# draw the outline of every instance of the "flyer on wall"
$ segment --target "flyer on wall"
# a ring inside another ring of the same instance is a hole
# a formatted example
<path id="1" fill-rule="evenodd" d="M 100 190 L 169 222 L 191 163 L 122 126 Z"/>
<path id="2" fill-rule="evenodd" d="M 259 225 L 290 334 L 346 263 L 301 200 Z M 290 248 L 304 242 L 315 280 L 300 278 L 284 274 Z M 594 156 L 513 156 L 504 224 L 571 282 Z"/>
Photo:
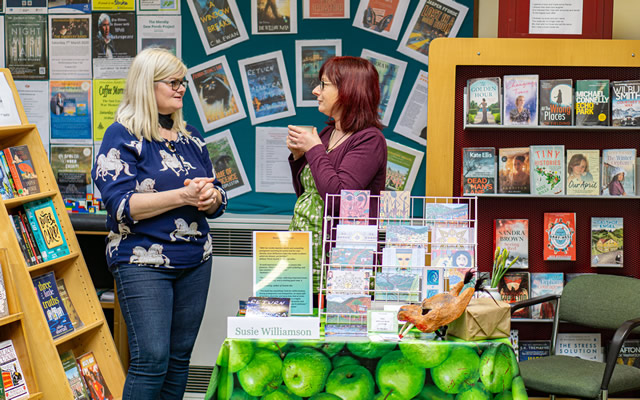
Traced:
<path id="1" fill-rule="evenodd" d="M 361 0 L 358 8 L 354 17 L 353 26 L 367 31 L 393 40 L 397 40 L 410 2 L 398 0 Z"/>
<path id="2" fill-rule="evenodd" d="M 421 145 L 426 146 L 427 112 L 428 88 L 428 75 L 427 71 L 421 70 L 416 79 L 402 111 L 396 123 L 393 131 L 415 141 Z"/>
<path id="3" fill-rule="evenodd" d="M 49 153 L 49 119 L 50 115 L 49 108 L 49 81 L 14 81 L 15 85 L 20 97 L 27 119 L 31 124 L 35 124 L 48 157 Z"/>
<path id="4" fill-rule="evenodd" d="M 313 313 L 312 268 L 312 251 L 311 232 L 263 231 L 253 231 L 253 296 L 290 298 L 291 315 L 309 315 Z"/>
<path id="5" fill-rule="evenodd" d="M 415 149 L 387 139 L 387 170 L 385 188 L 386 190 L 407 191 L 411 191 L 413 187 L 417 174 L 419 170 L 424 153 Z"/>
<path id="6" fill-rule="evenodd" d="M 285 144 L 288 132 L 288 128 L 284 127 L 256 127 L 255 144 L 256 148 L 255 159 L 255 192 L 278 193 L 295 193 L 292 182 L 291 175 L 291 170 L 289 165 L 288 158 L 290 153 Z"/>
<path id="7" fill-rule="evenodd" d="M 319 83 L 318 74 L 322 66 L 330 57 L 342 55 L 342 43 L 341 39 L 330 39 L 326 40 L 295 40 L 296 92 L 296 107 L 318 107 L 317 97 L 312 92 Z"/>
<path id="8" fill-rule="evenodd" d="M 91 117 L 92 110 L 91 103 L 91 81 L 50 81 L 50 99 L 51 143 L 85 143 L 92 140 Z"/>
<path id="9" fill-rule="evenodd" d="M 93 144 L 81 145 L 52 144 L 50 160 L 53 173 L 63 199 L 80 200 L 86 200 L 86 193 L 91 193 L 92 187 L 91 172 L 93 160 Z"/>
<path id="10" fill-rule="evenodd" d="M 182 59 L 182 53 L 181 16 L 169 15 L 142 16 L 138 15 L 137 20 L 137 46 L 138 52 L 148 47 L 157 47 L 164 48 L 170 51 L 179 58 Z"/>
<path id="11" fill-rule="evenodd" d="M 124 93 L 125 79 L 101 80 L 93 80 L 93 141 L 102 142 L 106 130 L 114 121 L 116 111 Z"/>
<path id="12" fill-rule="evenodd" d="M 93 75 L 94 79 L 111 79 L 126 78 L 127 73 L 131 63 L 136 54 L 136 15 L 132 12 L 121 12 L 117 13 L 92 13 L 93 61 Z"/>
<path id="13" fill-rule="evenodd" d="M 396 59 L 367 49 L 362 49 L 361 57 L 370 61 L 375 67 L 379 75 L 380 87 L 380 97 L 379 114 L 381 122 L 384 126 L 388 126 L 390 121 L 402 82 L 407 65 L 407 62 Z"/>
<path id="14" fill-rule="evenodd" d="M 92 79 L 91 58 L 91 41 L 90 37 L 91 27 L 91 15 L 78 15 L 74 16 L 62 15 L 49 15 L 50 74 L 51 79 Z"/>
<path id="15" fill-rule="evenodd" d="M 15 101 L 13 92 L 9 84 L 5 73 L 0 73 L 0 126 L 21 125 L 21 120 Z"/>
<path id="16" fill-rule="evenodd" d="M 48 80 L 48 53 L 47 28 L 47 16 L 30 14 L 22 15 L 6 14 L 5 19 L 6 67 L 11 70 L 13 79 L 38 80 Z"/>
<path id="17" fill-rule="evenodd" d="M 346 19 L 350 18 L 350 0 L 303 0 L 303 18 L 308 19 Z"/>
<path id="18" fill-rule="evenodd" d="M 251 187 L 230 130 L 228 129 L 216 134 L 205 138 L 206 146 L 215 171 L 216 177 L 221 183 L 223 188 L 226 192 L 229 199 L 250 191 Z"/>
<path id="19" fill-rule="evenodd" d="M 31 0 L 27 1 L 23 0 L 5 0 L 7 14 L 47 14 L 47 0 Z"/>
<path id="20" fill-rule="evenodd" d="M 293 34 L 297 33 L 297 0 L 282 0 L 278 1 L 270 0 L 251 0 L 252 35 L 263 34 Z"/>
<path id="21" fill-rule="evenodd" d="M 181 11 L 180 6 L 180 1 L 174 0 L 137 0 L 136 12 L 139 14 L 147 14 L 164 15 L 171 14 L 180 15 Z"/>
<path id="22" fill-rule="evenodd" d="M 249 38 L 235 0 L 186 0 L 203 45 L 206 54 L 209 55 L 232 46 Z"/>
<path id="23" fill-rule="evenodd" d="M 94 12 L 99 11 L 131 11 L 131 12 L 135 11 L 135 0 L 118 0 L 116 1 L 112 0 L 92 0 L 92 9 Z"/>
<path id="24" fill-rule="evenodd" d="M 91 11 L 91 0 L 48 0 L 48 14 L 71 14 L 84 13 L 89 14 Z"/>

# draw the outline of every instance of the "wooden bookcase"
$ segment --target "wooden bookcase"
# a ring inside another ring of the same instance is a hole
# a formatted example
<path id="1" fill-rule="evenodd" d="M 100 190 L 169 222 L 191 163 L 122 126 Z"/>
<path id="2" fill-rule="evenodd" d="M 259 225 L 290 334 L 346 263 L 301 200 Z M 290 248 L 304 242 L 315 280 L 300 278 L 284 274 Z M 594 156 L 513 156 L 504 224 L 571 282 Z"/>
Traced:
<path id="1" fill-rule="evenodd" d="M 66 210 L 36 126 L 28 123 L 12 78 L 8 69 L 0 69 L 9 82 L 23 125 L 0 127 L 0 148 L 26 144 L 29 148 L 40 187 L 40 193 L 3 201 L 0 207 L 0 223 L 5 229 L 0 230 L 0 246 L 8 249 L 8 262 L 11 267 L 12 281 L 17 291 L 23 314 L 25 337 L 32 346 L 30 350 L 32 372 L 24 372 L 31 375 L 26 382 L 37 383 L 45 400 L 74 399 L 58 354 L 72 349 L 77 357 L 88 351 L 93 352 L 111 392 L 115 398 L 121 398 L 125 377 L 124 371 L 103 311 Z M 20 249 L 18 241 L 12 229 L 9 214 L 26 202 L 49 197 L 53 201 L 62 229 L 70 250 L 70 254 L 53 260 L 32 266 L 27 266 Z M 32 283 L 32 278 L 53 270 L 57 279 L 64 278 L 68 293 L 83 323 L 83 327 L 54 340 L 51 336 L 47 322 Z M 5 275 L 5 282 L 9 281 Z"/>

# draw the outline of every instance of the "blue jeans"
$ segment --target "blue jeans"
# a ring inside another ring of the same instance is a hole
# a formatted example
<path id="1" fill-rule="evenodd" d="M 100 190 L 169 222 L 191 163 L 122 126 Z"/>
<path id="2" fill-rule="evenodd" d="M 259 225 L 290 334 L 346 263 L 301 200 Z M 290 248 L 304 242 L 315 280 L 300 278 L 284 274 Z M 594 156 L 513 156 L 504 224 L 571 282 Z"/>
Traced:
<path id="1" fill-rule="evenodd" d="M 123 400 L 181 400 L 186 387 L 190 357 L 201 323 L 205 308 L 211 274 L 212 258 L 194 268 L 172 270 L 128 264 L 120 264 L 112 266 L 111 271 L 116 281 L 118 298 L 127 329 L 130 354 L 130 364 L 123 391 Z"/>

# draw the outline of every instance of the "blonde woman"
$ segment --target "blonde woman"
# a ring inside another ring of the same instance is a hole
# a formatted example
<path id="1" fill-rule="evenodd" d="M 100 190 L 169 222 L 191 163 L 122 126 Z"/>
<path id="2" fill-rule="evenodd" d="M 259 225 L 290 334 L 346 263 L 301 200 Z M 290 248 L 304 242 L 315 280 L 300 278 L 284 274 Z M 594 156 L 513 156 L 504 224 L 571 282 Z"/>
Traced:
<path id="1" fill-rule="evenodd" d="M 92 173 L 108 212 L 107 264 L 116 281 L 118 297 L 127 327 L 131 357 L 122 400 L 181 399 L 186 385 L 190 357 L 203 316 L 211 273 L 211 243 L 207 218 L 219 217 L 225 211 L 227 196 L 215 176 L 202 135 L 183 120 L 182 108 L 187 82 L 184 77 L 188 69 L 180 60 L 164 49 L 145 49 L 136 56 L 129 70 L 122 101 L 116 113 L 115 122 L 107 129 Z"/>

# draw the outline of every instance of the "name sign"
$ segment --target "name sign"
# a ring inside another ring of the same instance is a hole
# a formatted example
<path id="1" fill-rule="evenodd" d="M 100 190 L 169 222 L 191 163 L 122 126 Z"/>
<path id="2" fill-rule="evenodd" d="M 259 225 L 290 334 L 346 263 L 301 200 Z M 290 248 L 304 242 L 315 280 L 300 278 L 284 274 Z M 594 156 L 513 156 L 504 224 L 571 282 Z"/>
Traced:
<path id="1" fill-rule="evenodd" d="M 276 317 L 272 318 L 266 317 L 228 317 L 227 324 L 227 338 L 250 339 L 320 339 L 320 321 L 318 317 Z"/>

